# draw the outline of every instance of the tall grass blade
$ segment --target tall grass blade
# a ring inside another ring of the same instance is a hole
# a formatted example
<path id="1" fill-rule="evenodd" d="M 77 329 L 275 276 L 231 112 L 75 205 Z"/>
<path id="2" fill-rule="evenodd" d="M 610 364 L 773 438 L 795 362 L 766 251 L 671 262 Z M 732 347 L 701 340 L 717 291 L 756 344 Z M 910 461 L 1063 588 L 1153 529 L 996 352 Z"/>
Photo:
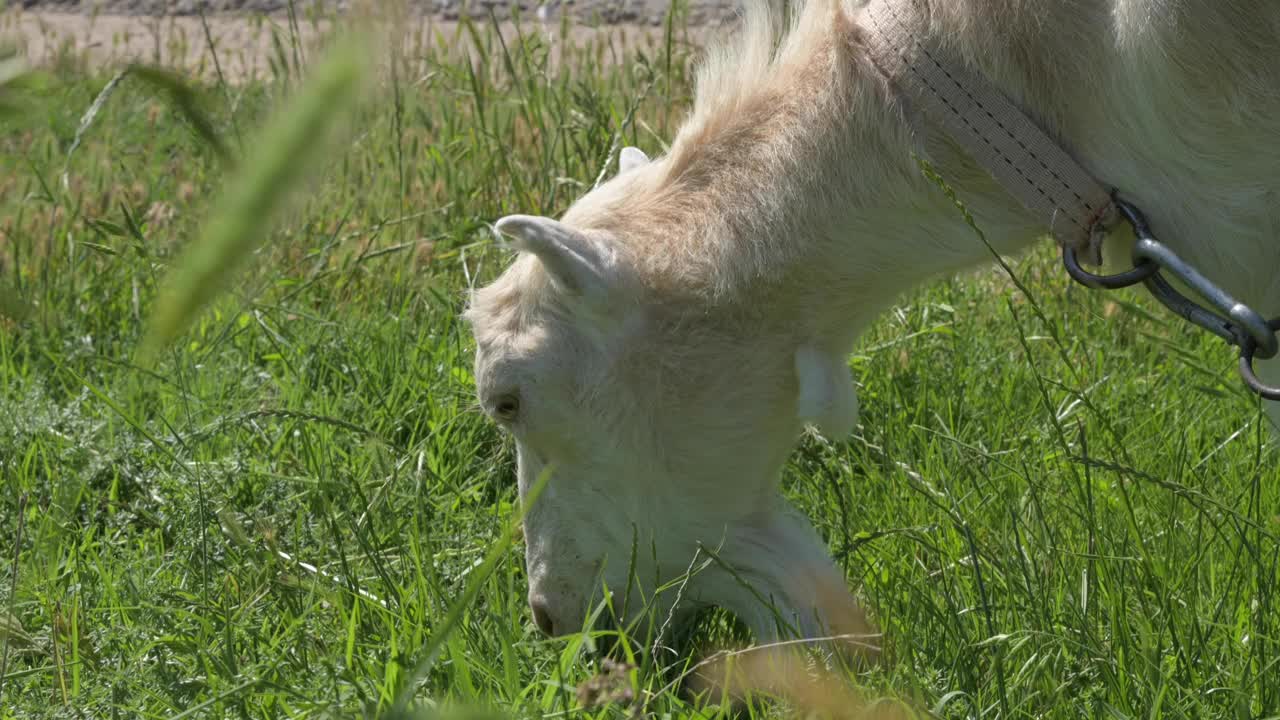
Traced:
<path id="1" fill-rule="evenodd" d="M 130 73 L 130 69 L 127 68 L 118 72 L 111 78 L 97 95 L 90 106 L 82 116 L 72 142 L 64 158 L 63 172 L 61 178 L 63 189 L 69 189 L 69 170 L 71 159 L 82 143 L 84 137 L 103 107 L 119 85 Z"/>

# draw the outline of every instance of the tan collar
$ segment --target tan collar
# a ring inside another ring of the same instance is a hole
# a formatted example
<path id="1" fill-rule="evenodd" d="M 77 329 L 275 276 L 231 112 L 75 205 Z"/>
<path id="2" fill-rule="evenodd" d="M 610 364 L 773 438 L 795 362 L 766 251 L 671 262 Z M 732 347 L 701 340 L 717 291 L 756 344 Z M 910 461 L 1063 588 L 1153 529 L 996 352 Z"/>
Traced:
<path id="1" fill-rule="evenodd" d="M 1101 230 L 1112 223 L 1116 213 L 1109 189 L 1100 183 L 987 79 L 931 39 L 928 27 L 928 11 L 921 0 L 871 0 L 863 10 L 865 34 L 873 60 L 910 104 L 940 126 L 1026 208 L 1040 216 L 1059 243 L 1091 256 L 1097 254 Z"/>

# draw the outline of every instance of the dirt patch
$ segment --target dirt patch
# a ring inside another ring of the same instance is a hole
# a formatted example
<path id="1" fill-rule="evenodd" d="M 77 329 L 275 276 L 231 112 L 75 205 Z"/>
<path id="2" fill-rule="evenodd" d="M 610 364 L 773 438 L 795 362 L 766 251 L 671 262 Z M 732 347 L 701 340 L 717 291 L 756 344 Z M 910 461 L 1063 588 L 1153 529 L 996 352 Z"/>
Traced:
<path id="1" fill-rule="evenodd" d="M 132 62 L 147 62 L 180 69 L 205 77 L 213 77 L 215 52 L 224 75 L 232 82 L 267 77 L 273 72 L 271 63 L 294 62 L 294 37 L 302 57 L 332 28 L 331 20 L 302 20 L 292 32 L 285 17 L 260 15 L 170 16 L 162 17 L 11 11 L 0 16 L 0 37 L 17 41 L 32 65 L 49 65 L 68 55 L 97 68 L 117 66 Z M 616 50 L 601 57 L 620 59 L 626 47 L 653 46 L 662 41 L 661 26 L 626 24 L 594 26 L 572 25 L 564 36 L 560 23 L 533 21 L 517 26 L 502 22 L 502 34 L 510 40 L 520 33 L 542 33 L 553 45 L 568 42 L 582 47 L 598 42 Z M 409 15 L 404 31 L 408 50 L 421 49 L 424 43 L 462 48 L 470 46 L 459 22 L 428 15 Z M 699 44 L 711 30 L 705 26 L 681 33 L 681 41 Z"/>
<path id="2" fill-rule="evenodd" d="M 671 0 L 392 0 L 417 15 L 433 15 L 440 19 L 455 20 L 462 16 L 487 17 L 492 10 L 499 18 L 508 19 L 516 9 L 525 17 L 567 15 L 577 22 L 588 24 L 659 24 L 672 4 Z M 284 13 L 291 5 L 303 17 L 326 16 L 347 11 L 349 6 L 370 0 L 219 0 L 18 0 L 8 5 L 30 11 L 117 15 L 173 16 L 228 13 Z M 733 15 L 739 0 L 680 0 L 680 8 L 688 23 L 694 25 L 715 24 Z"/>

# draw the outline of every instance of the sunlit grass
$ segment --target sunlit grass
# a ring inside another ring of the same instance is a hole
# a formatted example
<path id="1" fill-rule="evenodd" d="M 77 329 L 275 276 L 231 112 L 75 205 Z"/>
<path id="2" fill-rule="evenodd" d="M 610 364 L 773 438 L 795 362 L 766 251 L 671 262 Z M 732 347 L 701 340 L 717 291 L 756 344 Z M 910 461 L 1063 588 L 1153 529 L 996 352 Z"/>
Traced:
<path id="1" fill-rule="evenodd" d="M 631 687 L 578 690 L 602 670 L 592 651 L 610 638 L 542 639 L 530 624 L 519 544 L 459 606 L 488 551 L 503 541 L 516 514 L 511 448 L 474 409 L 469 336 L 457 318 L 467 287 L 493 277 L 507 261 L 486 225 L 507 212 L 557 213 L 594 182 L 622 143 L 659 154 L 689 102 L 689 50 L 678 22 L 641 45 L 614 36 L 574 50 L 555 27 L 502 36 L 484 22 L 462 25 L 457 37 L 413 37 L 382 64 L 374 99 L 357 110 L 349 142 L 323 151 L 282 216 L 242 251 L 240 271 L 150 367 L 133 364 L 166 277 L 221 209 L 213 204 L 235 173 L 163 91 L 125 77 L 69 154 L 86 112 L 113 74 L 66 62 L 0 120 L 0 292 L 0 449 L 0 717 L 196 715 L 258 717 L 388 712 L 407 687 L 422 717 L 452 706 L 510 716 L 557 715 L 698 717 L 723 711 L 719 695 L 694 699 L 683 659 L 644 653 L 648 638 L 624 638 L 616 652 L 639 667 L 603 676 Z M 1009 262 L 1030 296 L 995 269 L 943 280 L 907 296 L 872 329 L 851 360 L 860 383 L 863 424 L 847 443 L 806 440 L 785 474 L 789 496 L 813 517 L 886 635 L 882 664 L 841 679 L 940 717 L 1265 717 L 1280 713 L 1280 615 L 1275 596 L 1280 549 L 1280 474 L 1257 403 L 1240 390 L 1226 349 L 1176 324 L 1139 294 L 1100 295 L 1069 284 L 1047 248 Z M 296 92 L 308 66 L 284 34 L 273 75 L 244 86 L 206 79 L 195 98 L 239 163 L 261 158 L 255 131 Z M 686 644 L 711 652 L 741 636 L 729 619 L 709 614 Z M 749 714 L 783 714 L 805 700 L 749 707 Z M 613 698 L 613 704 L 585 711 L 578 698 Z"/>

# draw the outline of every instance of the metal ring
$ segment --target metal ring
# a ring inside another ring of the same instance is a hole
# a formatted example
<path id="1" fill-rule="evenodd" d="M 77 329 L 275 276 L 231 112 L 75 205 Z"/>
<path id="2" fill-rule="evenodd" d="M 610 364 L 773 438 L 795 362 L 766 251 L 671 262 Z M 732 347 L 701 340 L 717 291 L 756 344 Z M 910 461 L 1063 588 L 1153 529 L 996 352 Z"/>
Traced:
<path id="1" fill-rule="evenodd" d="M 1257 346 L 1254 339 L 1250 338 L 1242 345 L 1239 360 L 1239 372 L 1244 382 L 1251 390 L 1265 399 L 1273 401 L 1280 401 L 1280 387 L 1268 385 L 1262 382 L 1257 376 L 1253 367 L 1254 352 Z M 1270 324 L 1273 328 L 1280 325 L 1280 317 L 1272 320 Z"/>
<path id="2" fill-rule="evenodd" d="M 1063 247 L 1063 263 L 1069 275 L 1078 282 L 1093 289 L 1118 289 L 1135 285 L 1145 281 L 1157 273 L 1160 268 L 1158 264 L 1148 259 L 1134 259 L 1134 267 L 1129 270 L 1110 275 L 1099 275 L 1085 270 L 1079 263 L 1076 250 L 1069 247 Z M 1122 216 L 1131 225 L 1137 239 L 1151 238 L 1151 233 L 1144 215 L 1134 206 L 1113 195 L 1112 200 Z"/>
<path id="3" fill-rule="evenodd" d="M 1112 197 L 1112 201 L 1125 219 L 1134 228 L 1135 236 L 1140 239 L 1145 238 L 1149 238 L 1153 236 L 1146 218 L 1144 214 L 1135 206 L 1121 199 L 1113 192 Z"/>
<path id="4" fill-rule="evenodd" d="M 1084 270 L 1079 263 L 1075 249 L 1068 247 L 1063 248 L 1063 263 L 1069 275 L 1078 282 L 1093 289 L 1118 289 L 1138 284 L 1148 279 L 1159 270 L 1159 266 L 1149 260 L 1143 260 L 1136 264 L 1133 269 L 1110 275 L 1100 275 Z"/>

